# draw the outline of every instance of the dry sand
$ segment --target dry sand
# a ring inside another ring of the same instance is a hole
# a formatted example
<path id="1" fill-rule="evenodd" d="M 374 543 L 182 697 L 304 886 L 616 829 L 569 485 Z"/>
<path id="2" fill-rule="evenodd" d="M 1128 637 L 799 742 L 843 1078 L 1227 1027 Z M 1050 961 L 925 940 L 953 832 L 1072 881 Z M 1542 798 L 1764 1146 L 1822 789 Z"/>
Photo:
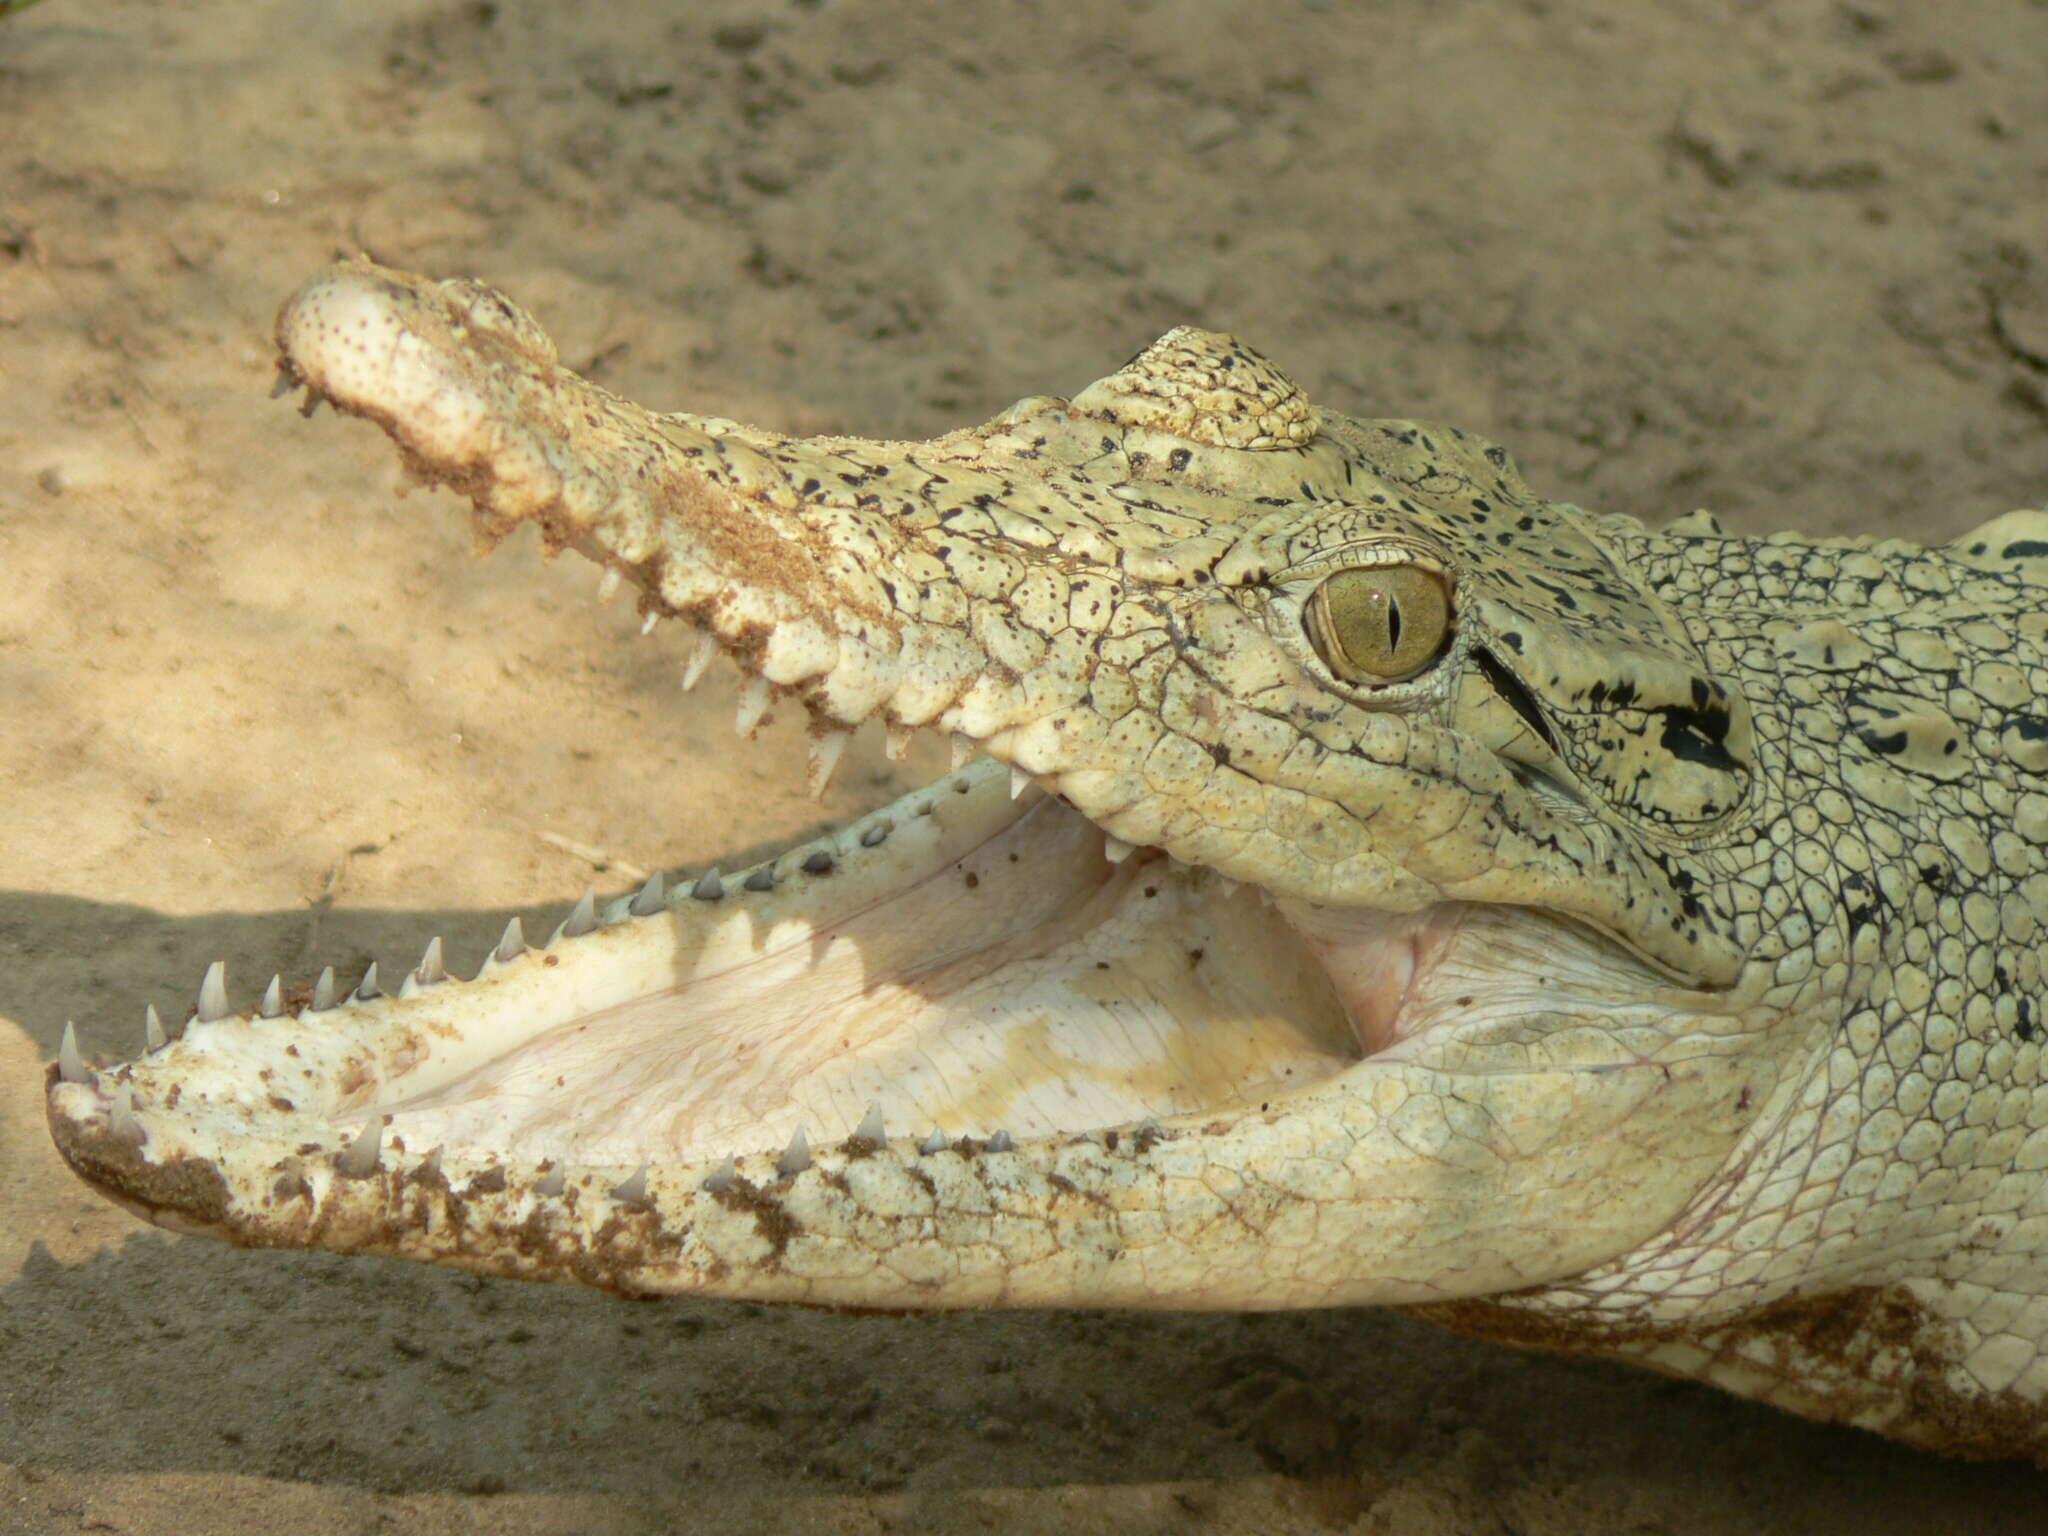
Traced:
<path id="1" fill-rule="evenodd" d="M 593 603 L 589 567 L 535 560 L 526 541 L 477 563 L 449 497 L 398 498 L 394 458 L 375 433 L 266 402 L 276 302 L 335 250 L 497 281 L 542 314 L 572 363 L 634 397 L 796 428 L 923 435 L 987 417 L 1019 394 L 1073 390 L 1183 319 L 1238 331 L 1340 409 L 1452 419 L 1510 444 L 1542 491 L 1656 518 L 1711 504 L 1739 527 L 1942 536 L 2048 493 L 2048 10 L 2041 2 L 1160 4 L 727 3 L 690 7 L 53 1 L 0 23 L 0 1529 L 34 1531 L 1156 1530 L 1561 1533 L 2039 1531 L 2048 1481 L 2017 1467 L 1955 1465 L 1622 1369 L 1472 1346 L 1386 1315 L 846 1317 L 707 1303 L 644 1305 L 377 1262 L 244 1252 L 152 1234 L 69 1178 L 43 1137 L 40 1068 L 71 1017 L 90 1051 L 135 1050 L 145 1000 L 181 1010 L 216 956 L 245 1003 L 272 971 L 409 965 L 433 931 L 470 964 L 512 911 L 553 914 L 580 892 L 812 825 L 792 721 L 735 748 L 728 677 L 679 694 L 680 644 Z M 893 770 L 865 743 L 822 810 L 843 817 L 932 764 Z"/>

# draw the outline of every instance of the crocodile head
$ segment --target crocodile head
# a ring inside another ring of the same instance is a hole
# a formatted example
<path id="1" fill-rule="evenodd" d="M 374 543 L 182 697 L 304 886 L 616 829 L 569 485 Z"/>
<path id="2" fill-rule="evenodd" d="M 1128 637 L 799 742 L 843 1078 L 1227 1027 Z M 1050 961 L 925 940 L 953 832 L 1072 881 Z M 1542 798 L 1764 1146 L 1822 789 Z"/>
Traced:
<path id="1" fill-rule="evenodd" d="M 1232 337 L 1181 328 L 1072 399 L 1028 398 L 989 424 L 919 444 L 789 438 L 715 418 L 644 412 L 564 369 L 535 321 L 492 289 L 345 263 L 315 276 L 279 315 L 284 380 L 389 432 L 415 474 L 468 496 L 486 542 L 525 520 L 635 588 L 647 618 L 696 626 L 691 676 L 722 652 L 746 674 L 743 734 L 775 703 L 807 711 L 820 783 L 857 725 L 944 731 L 971 749 L 945 778 L 753 868 L 715 867 L 576 910 L 540 945 L 513 927 L 471 980 L 451 975 L 435 942 L 412 974 L 233 1010 L 216 969 L 190 1017 L 130 1063 L 93 1066 L 69 1044 L 51 1075 L 48 1112 L 60 1149 L 82 1175 L 156 1223 L 242 1241 L 406 1255 L 506 1275 L 861 1306 L 1418 1304 L 1525 1291 L 1640 1262 L 1700 1218 L 1838 987 L 1823 932 L 1763 943 L 1742 921 L 1760 774 L 1749 706 L 1623 553 L 1638 525 L 1538 499 L 1501 450 L 1456 429 L 1335 416 Z"/>

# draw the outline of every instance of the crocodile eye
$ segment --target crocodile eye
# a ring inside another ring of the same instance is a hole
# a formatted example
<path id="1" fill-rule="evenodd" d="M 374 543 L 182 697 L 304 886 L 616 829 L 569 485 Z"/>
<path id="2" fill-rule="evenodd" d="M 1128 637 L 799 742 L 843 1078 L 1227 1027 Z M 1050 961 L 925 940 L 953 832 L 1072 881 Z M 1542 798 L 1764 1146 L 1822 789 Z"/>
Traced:
<path id="1" fill-rule="evenodd" d="M 1451 633 L 1451 599 L 1442 573 L 1416 565 L 1386 565 L 1344 569 L 1325 580 L 1309 599 L 1305 614 L 1306 633 L 1320 657 L 1339 678 L 1349 682 L 1375 684 L 1402 681 L 1424 670 L 1443 652 Z"/>

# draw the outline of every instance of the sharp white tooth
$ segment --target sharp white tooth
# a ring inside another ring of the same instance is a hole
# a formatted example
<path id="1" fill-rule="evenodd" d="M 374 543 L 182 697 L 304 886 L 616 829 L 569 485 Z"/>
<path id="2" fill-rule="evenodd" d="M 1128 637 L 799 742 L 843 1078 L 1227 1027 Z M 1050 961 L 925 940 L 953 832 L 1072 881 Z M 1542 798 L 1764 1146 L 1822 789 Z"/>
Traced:
<path id="1" fill-rule="evenodd" d="M 918 1147 L 921 1155 L 933 1155 L 947 1150 L 948 1142 L 943 1130 L 935 1127 Z"/>
<path id="2" fill-rule="evenodd" d="M 1217 882 L 1219 893 L 1222 897 L 1227 898 L 1233 896 L 1239 888 L 1239 884 L 1236 880 L 1223 876 L 1217 876 Z"/>
<path id="3" fill-rule="evenodd" d="M 559 934 L 563 937 L 572 938 L 581 937 L 597 928 L 593 891 L 587 890 L 580 898 L 563 924 Z"/>
<path id="4" fill-rule="evenodd" d="M 442 939 L 437 935 L 428 942 L 420 962 L 413 974 L 420 986 L 432 986 L 447 980 L 443 956 Z"/>
<path id="5" fill-rule="evenodd" d="M 630 1177 L 609 1191 L 611 1198 L 618 1203 L 630 1205 L 646 1205 L 649 1201 L 647 1182 L 648 1164 L 642 1163 Z"/>
<path id="6" fill-rule="evenodd" d="M 89 1083 L 95 1081 L 95 1076 L 78 1049 L 73 1022 L 67 1021 L 60 1043 L 58 1062 L 60 1080 L 71 1083 Z"/>
<path id="7" fill-rule="evenodd" d="M 956 772 L 974 757 L 978 749 L 977 744 L 967 736 L 955 733 L 951 742 L 951 769 Z"/>
<path id="8" fill-rule="evenodd" d="M 363 1126 L 357 1135 L 335 1158 L 336 1170 L 346 1178 L 365 1178 L 377 1170 L 380 1161 L 383 1126 L 382 1115 L 373 1115 Z"/>
<path id="9" fill-rule="evenodd" d="M 518 958 L 526 949 L 521 919 L 516 915 L 509 919 L 498 944 L 490 958 L 499 963 L 507 963 Z"/>
<path id="10" fill-rule="evenodd" d="M 660 621 L 661 615 L 656 611 L 650 611 L 644 616 L 640 632 L 643 637 L 652 633 Z"/>
<path id="11" fill-rule="evenodd" d="M 901 761 L 907 752 L 913 736 L 912 727 L 896 724 L 890 724 L 885 729 L 884 755 L 891 761 Z"/>
<path id="12" fill-rule="evenodd" d="M 742 693 L 737 710 L 735 726 L 741 736 L 751 736 L 766 714 L 770 700 L 770 686 L 766 678 L 758 676 L 750 679 Z"/>
<path id="13" fill-rule="evenodd" d="M 144 1130 L 135 1112 L 132 1091 L 124 1089 L 114 1098 L 109 1110 L 109 1128 L 112 1139 L 130 1145 L 139 1145 L 145 1138 Z"/>
<path id="14" fill-rule="evenodd" d="M 691 893 L 693 899 L 704 901 L 714 901 L 722 899 L 725 893 L 720 871 L 714 867 L 705 871 L 693 885 Z"/>
<path id="15" fill-rule="evenodd" d="M 715 1194 L 731 1187 L 737 1180 L 736 1157 L 729 1154 L 702 1182 L 701 1188 Z"/>
<path id="16" fill-rule="evenodd" d="M 854 1138 L 867 1141 L 878 1146 L 885 1144 L 887 1137 L 879 1103 L 871 1103 L 863 1118 L 853 1133 Z"/>
<path id="17" fill-rule="evenodd" d="M 999 1129 L 990 1136 L 986 1145 L 986 1150 L 991 1153 L 1008 1152 L 1014 1149 L 1013 1141 L 1008 1131 Z"/>
<path id="18" fill-rule="evenodd" d="M 144 1023 L 145 1043 L 145 1051 L 152 1053 L 163 1048 L 167 1041 L 158 1011 L 153 1004 L 146 1006 Z"/>
<path id="19" fill-rule="evenodd" d="M 617 568 L 606 567 L 603 571 L 597 591 L 597 601 L 601 604 L 610 602 L 622 585 L 622 574 Z"/>
<path id="20" fill-rule="evenodd" d="M 196 1017 L 202 1024 L 225 1018 L 229 1011 L 224 975 L 224 962 L 216 960 L 209 965 L 200 988 L 196 1008 Z"/>
<path id="21" fill-rule="evenodd" d="M 811 1166 L 811 1157 L 805 1130 L 799 1125 L 788 1145 L 777 1161 L 778 1174 L 788 1176 L 800 1173 Z"/>
<path id="22" fill-rule="evenodd" d="M 1012 764 L 1010 771 L 1010 798 L 1015 801 L 1032 782 L 1031 776 L 1024 770 Z"/>
<path id="23" fill-rule="evenodd" d="M 406 1001 L 415 997 L 420 993 L 421 989 L 415 973 L 409 972 L 402 978 L 395 995 L 399 1001 Z"/>
<path id="24" fill-rule="evenodd" d="M 651 916 L 666 905 L 664 883 L 661 875 L 658 871 L 651 874 L 630 902 L 627 910 L 632 916 L 641 917 Z"/>
<path id="25" fill-rule="evenodd" d="M 557 1166 L 537 1180 L 534 1187 L 537 1195 L 549 1198 L 560 1197 L 566 1190 L 566 1176 L 564 1167 Z"/>
<path id="26" fill-rule="evenodd" d="M 1122 864 L 1134 851 L 1135 846 L 1113 836 L 1104 835 L 1104 856 L 1112 864 Z"/>
<path id="27" fill-rule="evenodd" d="M 378 964 L 373 961 L 367 966 L 363 976 L 351 996 L 350 1001 L 356 1003 L 371 1001 L 384 995 L 378 977 Z"/>
<path id="28" fill-rule="evenodd" d="M 840 730 L 822 733 L 812 738 L 809 751 L 807 782 L 810 794 L 814 800 L 822 798 L 852 733 L 848 731 Z"/>
<path id="29" fill-rule="evenodd" d="M 259 1006 L 259 1016 L 267 1019 L 281 1017 L 284 1011 L 282 1002 L 281 977 L 274 973 L 266 987 Z"/>
<path id="30" fill-rule="evenodd" d="M 316 982 L 307 1012 L 323 1012 L 333 1009 L 336 1005 L 336 980 L 333 966 L 323 968 Z"/>
<path id="31" fill-rule="evenodd" d="M 700 631 L 685 665 L 681 681 L 685 691 L 692 690 L 700 680 L 717 652 L 717 642 L 709 631 Z"/>

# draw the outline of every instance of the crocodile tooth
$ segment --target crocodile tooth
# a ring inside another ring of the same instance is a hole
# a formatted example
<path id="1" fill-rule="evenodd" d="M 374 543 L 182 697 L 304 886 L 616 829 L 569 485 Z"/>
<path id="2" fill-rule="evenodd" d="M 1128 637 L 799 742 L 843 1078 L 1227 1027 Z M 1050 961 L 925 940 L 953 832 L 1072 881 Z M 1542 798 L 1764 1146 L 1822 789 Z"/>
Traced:
<path id="1" fill-rule="evenodd" d="M 942 1129 L 935 1127 L 920 1144 L 918 1149 L 920 1154 L 928 1156 L 947 1151 L 948 1141 Z"/>
<path id="2" fill-rule="evenodd" d="M 422 987 L 440 984 L 448 979 L 444 963 L 442 939 L 436 934 L 427 944 L 420 963 L 412 975 Z"/>
<path id="3" fill-rule="evenodd" d="M 644 1205 L 650 1202 L 647 1186 L 648 1164 L 642 1163 L 628 1179 L 611 1188 L 608 1193 L 615 1202 L 628 1205 Z"/>
<path id="4" fill-rule="evenodd" d="M 1104 856 L 1111 863 L 1120 864 L 1126 860 L 1134 850 L 1134 845 L 1113 836 L 1105 835 L 1104 844 Z"/>
<path id="5" fill-rule="evenodd" d="M 557 938 L 577 938 L 595 930 L 597 926 L 593 891 L 587 889 L 574 906 L 558 932 Z"/>
<path id="6" fill-rule="evenodd" d="M 516 915 L 509 919 L 498 944 L 491 954 L 491 959 L 502 964 L 517 959 L 526 949 L 521 919 Z"/>
<path id="7" fill-rule="evenodd" d="M 1020 797 L 1024 791 L 1032 782 L 1030 774 L 1018 766 L 1012 765 L 1010 769 L 1010 798 L 1014 800 Z"/>
<path id="8" fill-rule="evenodd" d="M 421 990 L 416 974 L 408 971 L 402 978 L 395 995 L 399 1001 L 407 1001 L 417 996 Z"/>
<path id="9" fill-rule="evenodd" d="M 271 1019 L 282 1016 L 284 1012 L 282 998 L 281 977 L 275 972 L 266 987 L 259 1005 L 258 1013 L 260 1018 Z"/>
<path id="10" fill-rule="evenodd" d="M 650 611 L 644 617 L 641 625 L 640 634 L 644 637 L 651 634 L 660 621 L 661 615 L 656 611 Z"/>
<path id="11" fill-rule="evenodd" d="M 659 911 L 665 904 L 665 894 L 664 883 L 660 872 L 656 871 L 650 875 L 628 905 L 627 911 L 634 917 L 647 917 Z"/>
<path id="12" fill-rule="evenodd" d="M 691 891 L 691 898 L 702 901 L 716 901 L 722 899 L 725 893 L 721 876 L 718 868 L 714 867 L 705 871 L 693 885 Z"/>
<path id="13" fill-rule="evenodd" d="M 822 799 L 852 733 L 845 730 L 834 730 L 814 735 L 810 743 L 807 770 L 807 784 L 811 797 L 815 800 Z"/>
<path id="14" fill-rule="evenodd" d="M 829 848 L 815 848 L 804 857 L 799 866 L 803 872 L 814 875 L 821 875 L 831 873 L 836 861 L 833 853 Z"/>
<path id="15" fill-rule="evenodd" d="M 145 1138 L 145 1132 L 135 1112 L 132 1090 L 123 1089 L 112 1101 L 109 1112 L 109 1130 L 111 1138 L 117 1142 L 133 1146 L 140 1145 Z"/>
<path id="16" fill-rule="evenodd" d="M 1239 882 L 1226 876 L 1216 876 L 1219 894 L 1225 898 L 1233 896 L 1239 888 Z"/>
<path id="17" fill-rule="evenodd" d="M 443 1176 L 441 1167 L 444 1149 L 442 1145 L 437 1144 L 430 1151 L 416 1171 L 415 1178 L 422 1181 L 432 1181 Z"/>
<path id="18" fill-rule="evenodd" d="M 884 755 L 891 761 L 901 761 L 907 753 L 913 734 L 912 727 L 892 723 L 885 727 Z"/>
<path id="19" fill-rule="evenodd" d="M 300 408 L 300 414 L 305 418 L 310 419 L 317 411 L 319 407 L 328 397 L 316 389 L 309 386 L 306 395 L 305 399 Z"/>
<path id="20" fill-rule="evenodd" d="M 880 1103 L 871 1103 L 861 1121 L 853 1133 L 853 1137 L 878 1145 L 886 1144 L 886 1133 Z"/>
<path id="21" fill-rule="evenodd" d="M 951 738 L 951 771 L 957 771 L 972 759 L 978 750 L 978 746 L 971 738 L 956 732 Z"/>
<path id="22" fill-rule="evenodd" d="M 152 1003 L 146 1006 L 144 1022 L 145 1052 L 152 1053 L 163 1048 L 167 1041 L 158 1011 Z"/>
<path id="23" fill-rule="evenodd" d="M 892 829 L 888 822 L 876 822 L 862 831 L 859 841 L 863 848 L 875 848 L 885 841 Z"/>
<path id="24" fill-rule="evenodd" d="M 761 893 L 774 889 L 774 871 L 772 865 L 762 865 L 750 873 L 743 882 L 743 889 L 752 892 Z"/>
<path id="25" fill-rule="evenodd" d="M 1014 1144 L 1010 1133 L 1003 1129 L 998 1129 L 987 1139 L 986 1150 L 991 1153 L 1009 1152 L 1013 1150 Z"/>
<path id="26" fill-rule="evenodd" d="M 272 386 L 269 392 L 269 398 L 273 400 L 281 398 L 299 386 L 300 381 L 292 369 L 287 365 L 280 363 Z"/>
<path id="27" fill-rule="evenodd" d="M 73 1022 L 67 1021 L 60 1043 L 58 1062 L 60 1080 L 71 1083 L 90 1083 L 95 1081 L 95 1075 L 82 1056 L 78 1049 Z"/>
<path id="28" fill-rule="evenodd" d="M 336 1007 L 336 981 L 334 969 L 331 965 L 323 968 L 316 982 L 307 1012 L 324 1012 Z"/>
<path id="29" fill-rule="evenodd" d="M 716 639 L 707 631 L 700 631 L 685 665 L 681 681 L 685 691 L 692 690 L 701 679 L 718 649 Z"/>
<path id="30" fill-rule="evenodd" d="M 597 601 L 601 604 L 609 603 L 619 590 L 623 580 L 621 572 L 613 567 L 606 567 L 603 572 L 597 590 Z"/>
<path id="31" fill-rule="evenodd" d="M 799 1125 L 788 1145 L 777 1161 L 777 1170 L 780 1175 L 791 1176 L 802 1172 L 811 1166 L 811 1157 L 805 1130 Z"/>
<path id="32" fill-rule="evenodd" d="M 363 1003 L 385 996 L 378 979 L 378 965 L 374 960 L 367 967 L 349 1000 L 353 1003 Z"/>
<path id="33" fill-rule="evenodd" d="M 200 987 L 196 1007 L 196 1017 L 200 1023 L 210 1023 L 225 1017 L 230 1012 L 225 987 L 224 962 L 217 960 L 209 965 Z"/>
<path id="34" fill-rule="evenodd" d="M 534 1188 L 536 1194 L 546 1198 L 560 1197 L 566 1191 L 566 1173 L 563 1167 L 557 1166 L 536 1180 Z"/>
<path id="35" fill-rule="evenodd" d="M 729 1153 L 725 1158 L 702 1182 L 701 1186 L 705 1191 L 716 1194 L 730 1188 L 737 1180 L 736 1157 Z"/>
<path id="36" fill-rule="evenodd" d="M 735 725 L 736 731 L 743 736 L 751 736 L 765 715 L 770 701 L 770 685 L 764 677 L 751 678 L 742 693 L 737 710 Z"/>
<path id="37" fill-rule="evenodd" d="M 379 1165 L 381 1154 L 383 1123 L 381 1115 L 373 1115 L 363 1126 L 357 1135 L 335 1158 L 336 1171 L 348 1178 L 364 1178 L 375 1172 Z"/>

